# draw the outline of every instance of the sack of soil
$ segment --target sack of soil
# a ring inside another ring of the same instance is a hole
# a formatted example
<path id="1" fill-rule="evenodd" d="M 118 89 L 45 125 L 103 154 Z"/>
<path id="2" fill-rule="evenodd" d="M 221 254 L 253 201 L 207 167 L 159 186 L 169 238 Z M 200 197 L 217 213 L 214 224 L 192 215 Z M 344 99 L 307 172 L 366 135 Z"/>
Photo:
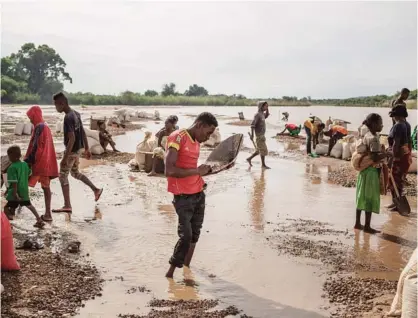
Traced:
<path id="1" fill-rule="evenodd" d="M 211 166 L 211 170 L 210 174 L 214 174 L 222 171 L 231 167 L 234 163 L 237 157 L 242 145 L 243 141 L 243 134 L 235 134 L 226 139 L 219 144 L 211 153 L 207 159 L 205 164 Z"/>

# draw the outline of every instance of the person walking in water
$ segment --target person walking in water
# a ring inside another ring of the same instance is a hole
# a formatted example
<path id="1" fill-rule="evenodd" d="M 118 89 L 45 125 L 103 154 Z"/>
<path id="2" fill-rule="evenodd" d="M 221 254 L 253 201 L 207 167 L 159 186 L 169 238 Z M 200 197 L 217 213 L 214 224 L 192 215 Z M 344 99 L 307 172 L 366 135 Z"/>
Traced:
<path id="1" fill-rule="evenodd" d="M 65 95 L 61 92 L 54 95 L 53 98 L 56 109 L 59 113 L 65 113 L 64 122 L 64 138 L 65 152 L 60 164 L 60 173 L 59 177 L 64 197 L 64 206 L 61 208 L 52 210 L 52 212 L 59 213 L 72 213 L 72 208 L 70 200 L 70 190 L 68 176 L 70 173 L 74 178 L 79 180 L 91 188 L 95 197 L 95 201 L 99 200 L 103 190 L 98 188 L 90 181 L 88 177 L 79 172 L 79 161 L 83 147 L 84 148 L 85 158 L 90 159 L 91 157 L 87 137 L 82 124 L 80 114 L 71 108 Z"/>
<path id="2" fill-rule="evenodd" d="M 34 105 L 27 111 L 27 115 L 34 127 L 24 161 L 31 167 L 32 173 L 29 179 L 29 186 L 34 188 L 37 183 L 40 183 L 44 193 L 45 207 L 45 214 L 41 215 L 42 221 L 52 221 L 51 208 L 51 199 L 50 180 L 58 177 L 59 175 L 55 149 L 52 135 L 50 129 L 43 119 L 41 108 L 37 105 Z"/>
<path id="3" fill-rule="evenodd" d="M 254 143 L 254 133 L 255 135 L 255 144 L 256 148 L 254 153 L 246 160 L 252 168 L 252 159 L 258 155 L 260 155 L 261 160 L 263 169 L 270 169 L 265 163 L 265 158 L 268 154 L 268 148 L 267 148 L 265 135 L 266 129 L 266 125 L 265 121 L 270 115 L 268 107 L 268 103 L 265 101 L 258 101 L 258 111 L 255 115 L 251 125 L 251 131 L 250 138 Z"/>
<path id="4" fill-rule="evenodd" d="M 208 165 L 202 165 L 198 166 L 198 160 L 200 152 L 200 143 L 207 141 L 218 125 L 216 118 L 210 113 L 204 112 L 199 115 L 191 127 L 187 129 L 175 130 L 167 139 L 167 153 L 165 165 L 165 174 L 167 178 L 168 187 L 168 191 L 174 195 L 173 202 L 178 218 L 178 230 L 179 240 L 175 246 L 173 254 L 169 261 L 170 267 L 165 276 L 169 278 L 173 277 L 175 269 L 185 266 L 189 267 L 194 251 L 197 242 L 198 242 L 204 218 L 205 206 L 205 195 L 204 191 L 206 185 L 201 176 L 207 175 L 211 169 Z"/>

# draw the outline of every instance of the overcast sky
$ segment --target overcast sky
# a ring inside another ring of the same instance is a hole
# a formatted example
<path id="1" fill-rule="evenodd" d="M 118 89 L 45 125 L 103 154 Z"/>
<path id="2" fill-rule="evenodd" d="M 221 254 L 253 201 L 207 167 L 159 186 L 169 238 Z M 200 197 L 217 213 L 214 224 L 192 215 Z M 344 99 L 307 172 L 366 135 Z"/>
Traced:
<path id="1" fill-rule="evenodd" d="M 349 97 L 384 93 L 391 94 L 405 86 L 413 89 L 417 88 L 417 2 L 193 2 L 59 2 L 2 3 L 2 16 L 1 56 L 17 51 L 23 43 L 47 44 L 54 48 L 66 62 L 74 84 L 65 84 L 66 90 L 116 94 L 126 90 L 143 92 L 147 89 L 161 90 L 163 83 L 174 82 L 182 93 L 192 83 L 204 86 L 211 93 L 240 93 L 250 97 L 309 96 L 316 97 Z"/>

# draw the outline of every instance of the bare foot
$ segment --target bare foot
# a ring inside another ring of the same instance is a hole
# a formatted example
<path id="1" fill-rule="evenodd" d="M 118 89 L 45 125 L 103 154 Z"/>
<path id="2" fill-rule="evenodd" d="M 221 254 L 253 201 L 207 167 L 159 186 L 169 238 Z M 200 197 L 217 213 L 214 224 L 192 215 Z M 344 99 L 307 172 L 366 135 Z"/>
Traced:
<path id="1" fill-rule="evenodd" d="M 355 224 L 354 229 L 361 230 L 365 229 L 364 228 L 364 226 L 360 224 Z"/>
<path id="2" fill-rule="evenodd" d="M 252 167 L 252 164 L 250 159 L 246 159 L 250 167 Z"/>
<path id="3" fill-rule="evenodd" d="M 261 167 L 263 168 L 261 169 L 271 169 L 271 168 L 265 165 Z"/>
<path id="4" fill-rule="evenodd" d="M 155 171 L 150 171 L 152 172 L 148 173 L 148 176 L 156 176 L 157 175 Z"/>
<path id="5" fill-rule="evenodd" d="M 364 227 L 364 232 L 371 234 L 376 234 L 382 232 L 377 230 L 376 230 L 370 227 Z"/>
<path id="6" fill-rule="evenodd" d="M 173 278 L 174 272 L 176 267 L 172 265 L 171 265 L 165 276 L 167 278 Z"/>
<path id="7" fill-rule="evenodd" d="M 45 223 L 41 220 L 37 221 L 34 225 L 34 227 L 41 229 L 45 226 Z"/>

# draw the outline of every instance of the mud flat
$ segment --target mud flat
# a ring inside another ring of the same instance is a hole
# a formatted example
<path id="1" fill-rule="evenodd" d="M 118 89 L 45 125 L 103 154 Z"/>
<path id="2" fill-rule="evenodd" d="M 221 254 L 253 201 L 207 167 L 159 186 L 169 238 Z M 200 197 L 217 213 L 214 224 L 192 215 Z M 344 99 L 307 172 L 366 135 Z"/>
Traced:
<path id="1" fill-rule="evenodd" d="M 87 261 L 86 255 L 82 256 L 78 253 L 69 253 L 68 246 L 74 246 L 74 236 L 67 233 L 61 234 L 56 232 L 41 234 L 29 237 L 29 235 L 14 228 L 13 231 L 16 247 L 20 247 L 28 238 L 37 248 L 31 249 L 16 249 L 16 255 L 22 270 L 14 272 L 1 272 L 1 280 L 6 290 L 1 294 L 1 315 L 8 318 L 27 317 L 65 317 L 74 316 L 79 308 L 84 306 L 85 301 L 100 296 L 103 282 L 96 267 Z"/>
<path id="2" fill-rule="evenodd" d="M 329 305 L 324 308 L 331 311 L 331 317 L 363 317 L 367 313 L 369 317 L 384 317 L 384 312 L 390 304 L 396 291 L 397 281 L 391 280 L 356 276 L 357 272 L 368 273 L 382 272 L 387 273 L 393 271 L 376 258 L 369 254 L 358 255 L 346 242 L 346 238 L 352 238 L 355 234 L 333 228 L 327 223 L 311 220 L 287 218 L 282 222 L 272 224 L 274 233 L 266 238 L 271 246 L 281 254 L 285 254 L 297 258 L 311 259 L 319 262 L 319 266 L 327 270 L 329 276 L 323 286 L 324 293 L 322 297 L 328 299 Z M 384 296 L 384 302 L 378 300 Z M 414 249 L 415 244 L 409 248 Z"/>

